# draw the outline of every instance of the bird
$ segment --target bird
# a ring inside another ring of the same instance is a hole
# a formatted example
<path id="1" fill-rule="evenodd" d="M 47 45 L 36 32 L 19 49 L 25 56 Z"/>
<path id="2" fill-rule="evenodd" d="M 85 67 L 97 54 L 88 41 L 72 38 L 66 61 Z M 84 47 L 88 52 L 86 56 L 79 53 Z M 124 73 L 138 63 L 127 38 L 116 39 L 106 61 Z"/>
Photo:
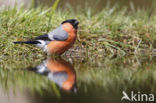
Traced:
<path id="1" fill-rule="evenodd" d="M 25 41 L 17 41 L 13 43 L 18 44 L 29 44 L 34 45 L 40 48 L 45 52 L 48 54 L 57 54 L 61 55 L 62 54 L 70 48 L 71 48 L 75 41 L 76 40 L 78 27 L 79 21 L 75 19 L 68 19 L 64 21 L 58 26 L 58 27 L 50 32 L 37 37 L 31 40 Z"/>
<path id="2" fill-rule="evenodd" d="M 56 58 L 49 58 L 45 60 L 44 60 L 38 65 L 34 67 L 28 67 L 27 70 L 29 70 L 41 75 L 45 76 L 46 77 L 51 81 L 55 83 L 62 89 L 65 91 L 69 92 L 73 92 L 75 93 L 77 92 L 76 79 L 76 73 L 73 66 L 68 62 L 67 63 L 64 59 L 60 58 L 54 59 Z"/>

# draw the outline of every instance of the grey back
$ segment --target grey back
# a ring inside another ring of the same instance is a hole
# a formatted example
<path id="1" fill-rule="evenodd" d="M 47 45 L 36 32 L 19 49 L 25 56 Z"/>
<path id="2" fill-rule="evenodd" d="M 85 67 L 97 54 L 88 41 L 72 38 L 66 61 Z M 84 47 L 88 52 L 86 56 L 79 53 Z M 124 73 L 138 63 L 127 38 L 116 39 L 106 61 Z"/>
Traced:
<path id="1" fill-rule="evenodd" d="M 64 41 L 64 40 L 68 39 L 68 34 L 63 28 L 61 24 L 59 27 L 48 33 L 48 37 L 52 40 Z"/>
<path id="2" fill-rule="evenodd" d="M 49 80 L 53 81 L 54 82 L 61 87 L 62 87 L 62 84 L 67 80 L 68 76 L 69 75 L 65 72 L 50 72 L 48 75 Z"/>

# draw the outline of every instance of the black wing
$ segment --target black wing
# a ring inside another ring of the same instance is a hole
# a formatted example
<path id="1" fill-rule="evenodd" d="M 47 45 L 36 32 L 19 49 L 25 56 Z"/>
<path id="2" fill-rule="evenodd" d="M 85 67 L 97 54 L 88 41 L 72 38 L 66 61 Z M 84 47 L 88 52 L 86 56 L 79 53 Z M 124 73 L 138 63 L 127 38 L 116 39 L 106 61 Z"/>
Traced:
<path id="1" fill-rule="evenodd" d="M 39 36 L 34 39 L 35 40 L 42 40 L 51 41 L 51 40 L 48 36 L 48 34 L 44 34 L 44 35 Z"/>

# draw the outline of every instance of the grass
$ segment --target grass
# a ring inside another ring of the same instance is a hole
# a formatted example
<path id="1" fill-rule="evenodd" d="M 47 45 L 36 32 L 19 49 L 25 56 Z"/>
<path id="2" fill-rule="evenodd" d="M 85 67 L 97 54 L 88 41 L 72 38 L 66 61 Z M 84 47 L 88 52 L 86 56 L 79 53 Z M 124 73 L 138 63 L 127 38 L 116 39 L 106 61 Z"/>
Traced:
<path id="1" fill-rule="evenodd" d="M 150 18 L 148 14 L 151 10 L 143 9 L 139 9 L 135 11 L 129 11 L 128 13 L 126 7 L 122 7 L 120 11 L 118 6 L 111 7 L 106 7 L 102 10 L 98 12 L 94 12 L 94 10 L 90 8 L 83 10 L 79 8 L 78 10 L 66 9 L 58 9 L 54 12 L 57 6 L 56 5 L 52 9 L 43 7 L 33 8 L 28 9 L 20 8 L 20 9 L 15 7 L 13 8 L 5 9 L 0 11 L 0 38 L 1 36 L 0 45 L 0 52 L 1 56 L 23 55 L 21 54 L 28 55 L 43 55 L 42 51 L 32 46 L 24 45 L 14 45 L 13 42 L 15 41 L 26 40 L 31 39 L 42 34 L 46 33 L 55 28 L 64 20 L 72 18 L 77 18 L 80 22 L 77 40 L 73 49 L 71 50 L 82 53 L 89 56 L 90 55 L 96 56 L 117 55 L 122 56 L 128 54 L 134 54 L 136 55 L 142 53 L 142 51 L 149 54 L 155 49 L 156 38 L 155 33 L 156 33 L 156 29 L 155 25 L 156 17 L 154 13 L 150 13 Z M 152 11 L 154 9 L 156 8 L 152 8 Z"/>

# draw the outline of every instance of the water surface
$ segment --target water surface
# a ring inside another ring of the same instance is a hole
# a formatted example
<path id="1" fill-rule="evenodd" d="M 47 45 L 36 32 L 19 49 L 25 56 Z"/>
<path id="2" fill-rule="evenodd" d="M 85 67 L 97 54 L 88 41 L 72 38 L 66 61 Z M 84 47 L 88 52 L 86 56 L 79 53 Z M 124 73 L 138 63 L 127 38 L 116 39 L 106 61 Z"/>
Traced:
<path id="1" fill-rule="evenodd" d="M 3 103 L 48 103 L 53 102 L 58 103 L 62 102 L 67 103 L 84 103 L 88 102 L 93 103 L 97 102 L 100 103 L 121 103 L 121 97 L 123 96 L 122 92 L 124 91 L 129 94 L 133 91 L 136 93 L 156 94 L 156 85 L 155 87 L 156 82 L 155 57 L 125 57 L 123 58 L 94 58 L 90 59 L 82 58 L 69 59 L 61 58 L 49 58 L 41 60 L 35 60 L 27 59 L 22 61 L 14 62 L 10 61 L 8 62 L 1 62 L 0 71 L 0 98 Z M 124 100 L 125 103 L 129 101 Z"/>

